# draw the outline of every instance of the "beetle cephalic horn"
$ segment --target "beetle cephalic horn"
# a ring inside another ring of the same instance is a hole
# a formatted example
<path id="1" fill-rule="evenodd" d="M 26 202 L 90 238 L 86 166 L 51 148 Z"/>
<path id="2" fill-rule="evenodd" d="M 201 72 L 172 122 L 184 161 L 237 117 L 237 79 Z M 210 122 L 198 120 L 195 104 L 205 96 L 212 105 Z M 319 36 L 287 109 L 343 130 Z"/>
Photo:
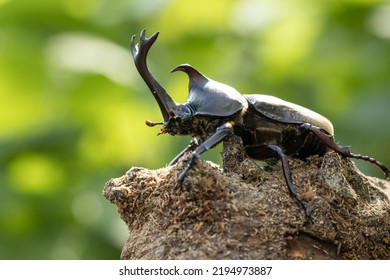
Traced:
<path id="1" fill-rule="evenodd" d="M 169 112 L 173 112 L 177 106 L 177 105 L 161 85 L 157 81 L 154 77 L 149 70 L 147 66 L 146 59 L 148 52 L 150 48 L 156 40 L 158 36 L 159 32 L 157 32 L 148 38 L 145 35 L 145 30 L 142 30 L 140 37 L 140 43 L 135 45 L 135 35 L 132 36 L 131 41 L 131 47 L 132 53 L 136 67 L 139 73 L 149 88 L 157 102 L 159 106 L 164 119 L 164 122 L 168 122 L 170 116 Z"/>

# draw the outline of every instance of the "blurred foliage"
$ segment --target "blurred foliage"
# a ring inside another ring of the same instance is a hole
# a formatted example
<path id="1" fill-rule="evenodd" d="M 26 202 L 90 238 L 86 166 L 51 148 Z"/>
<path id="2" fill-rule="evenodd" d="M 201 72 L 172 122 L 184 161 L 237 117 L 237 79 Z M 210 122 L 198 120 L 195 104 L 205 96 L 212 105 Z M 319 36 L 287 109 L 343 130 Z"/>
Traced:
<path id="1" fill-rule="evenodd" d="M 338 143 L 351 145 L 354 152 L 371 155 L 390 165 L 390 94 L 390 3 L 372 0 L 313 1 L 307 0 L 229 0 L 225 1 L 133 0 L 32 0 L 0 0 L 0 259 L 117 259 L 128 232 L 112 206 L 101 195 L 104 183 L 111 178 L 120 176 L 132 166 L 155 168 L 164 167 L 190 140 L 185 137 L 155 136 L 159 130 L 146 127 L 143 120 L 161 121 L 158 107 L 134 67 L 129 49 L 130 36 L 146 28 L 148 36 L 158 30 L 162 33 L 149 55 L 149 63 L 153 73 L 177 102 L 186 100 L 188 82 L 185 75 L 169 74 L 170 69 L 181 63 L 190 63 L 211 78 L 229 84 L 244 93 L 268 93 L 311 108 L 333 120 Z M 377 168 L 357 161 L 358 166 L 368 175 L 382 176 Z M 220 163 L 218 149 L 203 157 Z"/>

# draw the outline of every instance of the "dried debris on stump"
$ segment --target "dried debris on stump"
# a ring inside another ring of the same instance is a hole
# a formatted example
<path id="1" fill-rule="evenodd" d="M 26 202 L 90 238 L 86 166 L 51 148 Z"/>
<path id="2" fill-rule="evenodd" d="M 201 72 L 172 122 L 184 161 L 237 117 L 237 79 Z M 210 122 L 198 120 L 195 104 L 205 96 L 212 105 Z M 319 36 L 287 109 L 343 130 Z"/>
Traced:
<path id="1" fill-rule="evenodd" d="M 156 170 L 133 167 L 122 177 L 113 179 L 106 183 L 103 193 L 106 198 L 117 206 L 121 217 L 128 226 L 129 236 L 121 255 L 121 259 L 390 259 L 390 182 L 363 175 L 349 159 L 342 159 L 338 154 L 331 152 L 322 157 L 312 156 L 305 161 L 290 159 L 294 182 L 299 188 L 299 194 L 309 205 L 311 213 L 311 222 L 306 224 L 303 209 L 289 194 L 280 166 L 262 168 L 244 155 L 240 138 L 233 136 L 224 142 L 223 157 L 223 171 L 215 164 L 199 160 L 190 171 L 181 187 L 177 185 L 177 175 L 184 167 L 186 160 L 179 161 L 176 165 Z"/>

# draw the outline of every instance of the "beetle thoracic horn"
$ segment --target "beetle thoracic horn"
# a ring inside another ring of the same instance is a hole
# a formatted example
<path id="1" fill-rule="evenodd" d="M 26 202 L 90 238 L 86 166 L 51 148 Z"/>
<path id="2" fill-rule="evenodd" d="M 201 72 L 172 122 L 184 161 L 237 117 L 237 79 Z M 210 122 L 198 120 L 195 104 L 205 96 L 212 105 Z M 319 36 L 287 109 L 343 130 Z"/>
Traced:
<path id="1" fill-rule="evenodd" d="M 157 81 L 154 77 L 149 70 L 147 66 L 146 59 L 148 52 L 150 48 L 156 40 L 159 33 L 157 32 L 150 37 L 149 38 L 145 37 L 145 30 L 142 30 L 140 37 L 140 43 L 135 45 L 135 35 L 132 36 L 131 41 L 131 47 L 132 53 L 136 67 L 139 73 L 149 88 L 157 102 L 159 106 L 164 119 L 164 122 L 168 122 L 170 116 L 169 112 L 173 112 L 177 106 L 177 105 L 164 89 Z"/>

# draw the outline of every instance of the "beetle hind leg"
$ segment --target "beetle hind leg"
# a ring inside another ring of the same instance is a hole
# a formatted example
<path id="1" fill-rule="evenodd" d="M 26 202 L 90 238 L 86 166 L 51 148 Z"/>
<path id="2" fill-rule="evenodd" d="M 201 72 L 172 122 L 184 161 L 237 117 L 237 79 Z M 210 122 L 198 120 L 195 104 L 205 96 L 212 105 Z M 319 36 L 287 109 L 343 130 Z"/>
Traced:
<path id="1" fill-rule="evenodd" d="M 367 161 L 379 167 L 383 171 L 385 175 L 385 179 L 388 179 L 390 172 L 387 166 L 381 162 L 373 158 L 364 155 L 351 153 L 348 146 L 341 146 L 336 144 L 332 136 L 320 128 L 307 123 L 305 123 L 300 126 L 300 131 L 311 131 L 325 145 L 330 149 L 336 152 L 345 157 L 353 158 L 361 160 Z"/>

